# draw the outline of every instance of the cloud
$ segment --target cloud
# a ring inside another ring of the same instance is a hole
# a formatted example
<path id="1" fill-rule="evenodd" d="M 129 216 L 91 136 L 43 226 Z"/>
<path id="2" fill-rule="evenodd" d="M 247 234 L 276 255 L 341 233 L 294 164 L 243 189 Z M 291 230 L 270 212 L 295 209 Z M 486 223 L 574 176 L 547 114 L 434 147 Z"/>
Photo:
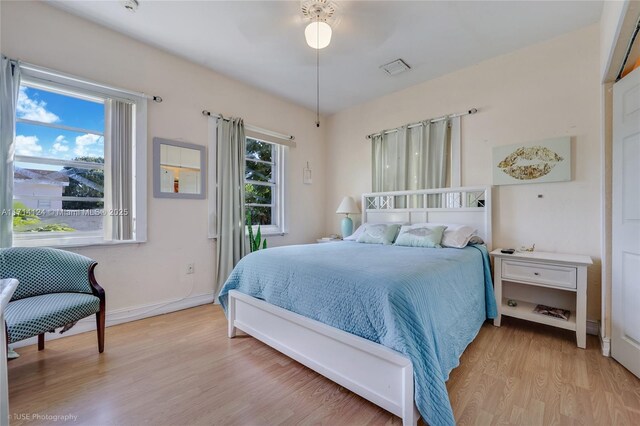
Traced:
<path id="1" fill-rule="evenodd" d="M 18 118 L 37 121 L 47 123 L 52 123 L 60 121 L 60 118 L 55 114 L 46 109 L 46 102 L 29 98 L 26 87 L 21 86 L 19 92 L 18 100 L 16 108 Z"/>
<path id="2" fill-rule="evenodd" d="M 92 146 L 98 143 L 103 137 L 98 135 L 92 134 L 85 134 L 80 136 L 76 137 L 75 141 L 75 145 L 74 152 L 77 156 L 86 156 L 92 154 Z"/>
<path id="3" fill-rule="evenodd" d="M 61 135 L 57 136 L 54 143 L 51 148 L 50 152 L 55 154 L 64 152 L 68 152 L 70 149 L 69 145 L 68 147 L 69 141 L 66 140 L 64 135 Z"/>
<path id="4" fill-rule="evenodd" d="M 38 138 L 35 136 L 31 136 L 17 135 L 15 139 L 15 151 L 17 155 L 21 155 L 34 156 L 42 152 L 43 148 L 38 142 Z"/>
<path id="5" fill-rule="evenodd" d="M 65 152 L 69 151 L 70 148 L 62 143 L 56 142 L 52 145 L 52 151 L 57 153 L 60 152 Z"/>

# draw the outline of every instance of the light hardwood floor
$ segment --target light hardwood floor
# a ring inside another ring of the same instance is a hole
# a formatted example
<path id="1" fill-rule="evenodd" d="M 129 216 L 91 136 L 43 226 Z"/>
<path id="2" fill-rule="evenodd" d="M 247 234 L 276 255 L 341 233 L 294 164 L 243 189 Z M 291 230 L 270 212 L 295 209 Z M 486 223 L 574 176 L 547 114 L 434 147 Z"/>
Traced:
<path id="1" fill-rule="evenodd" d="M 209 305 L 108 328 L 106 332 L 106 351 L 100 356 L 97 351 L 95 333 L 87 333 L 49 342 L 44 352 L 38 352 L 35 347 L 20 348 L 21 358 L 9 362 L 10 406 L 13 425 L 53 423 L 51 419 L 33 416 L 74 415 L 76 419 L 54 424 L 247 425 L 297 424 L 355 425 L 373 424 L 400 425 L 399 419 L 250 337 L 239 337 L 230 341 L 226 336 L 226 320 L 219 306 Z M 458 424 L 553 424 L 640 425 L 640 381 L 611 359 L 600 356 L 598 339 L 589 335 L 586 350 L 576 348 L 572 333 L 505 318 L 500 329 L 486 323 L 461 358 L 461 365 L 452 372 L 447 385 Z"/>

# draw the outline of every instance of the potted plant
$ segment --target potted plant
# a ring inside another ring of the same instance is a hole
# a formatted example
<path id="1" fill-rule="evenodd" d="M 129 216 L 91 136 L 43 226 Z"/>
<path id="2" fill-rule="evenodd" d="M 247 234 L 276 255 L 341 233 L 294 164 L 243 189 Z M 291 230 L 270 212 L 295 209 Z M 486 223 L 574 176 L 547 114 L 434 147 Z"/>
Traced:
<path id="1" fill-rule="evenodd" d="M 251 212 L 247 210 L 246 217 L 246 225 L 248 228 L 249 239 L 250 249 L 250 253 L 258 250 L 267 248 L 267 242 L 266 238 L 262 239 L 260 223 L 258 226 L 255 236 L 254 236 L 252 223 L 251 216 Z"/>

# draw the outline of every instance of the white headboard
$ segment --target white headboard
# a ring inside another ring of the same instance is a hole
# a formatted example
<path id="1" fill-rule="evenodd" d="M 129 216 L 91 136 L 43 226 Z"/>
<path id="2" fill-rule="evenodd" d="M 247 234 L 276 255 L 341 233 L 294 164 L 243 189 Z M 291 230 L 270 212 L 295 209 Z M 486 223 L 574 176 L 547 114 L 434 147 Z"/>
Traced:
<path id="1" fill-rule="evenodd" d="M 464 224 L 476 228 L 480 237 L 484 239 L 488 249 L 491 250 L 492 243 L 491 186 L 472 187 L 448 188 L 421 190 L 368 193 L 362 195 L 362 223 L 399 222 L 406 222 L 411 224 L 428 222 Z"/>

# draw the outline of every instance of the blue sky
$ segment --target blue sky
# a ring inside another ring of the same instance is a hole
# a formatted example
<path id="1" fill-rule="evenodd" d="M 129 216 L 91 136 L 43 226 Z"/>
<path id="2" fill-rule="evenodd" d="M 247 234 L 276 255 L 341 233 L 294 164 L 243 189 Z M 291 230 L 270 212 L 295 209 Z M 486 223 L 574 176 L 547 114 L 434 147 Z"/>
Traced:
<path id="1" fill-rule="evenodd" d="M 89 132 L 93 130 L 103 134 L 104 128 L 104 104 L 59 94 L 32 87 L 21 86 L 17 107 L 17 117 L 42 122 L 81 128 L 90 131 L 76 132 L 23 123 L 17 123 L 16 130 L 16 154 L 63 159 L 72 159 L 82 156 L 104 157 L 104 137 Z"/>

